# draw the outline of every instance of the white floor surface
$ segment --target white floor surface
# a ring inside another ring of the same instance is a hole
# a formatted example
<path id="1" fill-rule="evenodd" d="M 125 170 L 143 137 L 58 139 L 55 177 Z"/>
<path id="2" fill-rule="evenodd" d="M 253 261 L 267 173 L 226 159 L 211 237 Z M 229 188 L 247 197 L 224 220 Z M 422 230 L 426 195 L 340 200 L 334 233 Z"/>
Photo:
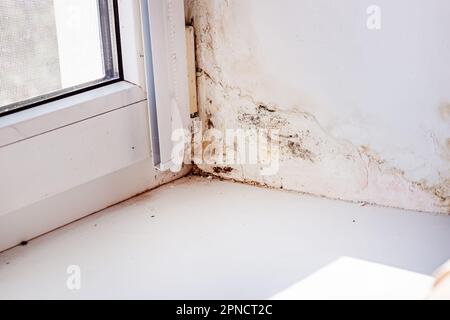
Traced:
<path id="1" fill-rule="evenodd" d="M 199 177 L 187 177 L 79 221 L 34 240 L 26 246 L 15 248 L 0 254 L 0 298 L 75 299 L 111 298 L 138 299 L 268 299 L 342 256 L 352 257 L 425 274 L 431 274 L 433 270 L 450 258 L 450 217 L 354 204 Z M 69 290 L 67 286 L 67 268 L 72 265 L 79 266 L 81 273 L 81 290 Z"/>

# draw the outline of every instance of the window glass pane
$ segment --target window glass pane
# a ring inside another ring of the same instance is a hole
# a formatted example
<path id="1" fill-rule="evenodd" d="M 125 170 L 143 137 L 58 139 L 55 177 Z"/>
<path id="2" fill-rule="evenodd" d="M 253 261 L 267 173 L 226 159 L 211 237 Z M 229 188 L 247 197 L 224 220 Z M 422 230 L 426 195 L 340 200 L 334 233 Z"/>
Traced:
<path id="1" fill-rule="evenodd" d="M 119 78 L 116 40 L 114 35 L 115 25 L 112 0 L 0 0 L 0 113 L 8 111 L 104 82 Z"/>

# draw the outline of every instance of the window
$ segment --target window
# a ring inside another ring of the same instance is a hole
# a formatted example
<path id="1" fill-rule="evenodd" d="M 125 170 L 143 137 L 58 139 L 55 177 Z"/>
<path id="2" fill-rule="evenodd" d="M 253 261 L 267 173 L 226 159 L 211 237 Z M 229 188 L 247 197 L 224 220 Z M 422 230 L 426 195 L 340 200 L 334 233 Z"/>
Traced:
<path id="1" fill-rule="evenodd" d="M 121 79 L 121 65 L 119 47 L 117 4 L 115 0 L 0 0 L 0 116 L 102 85 L 108 84 Z"/>
<path id="2" fill-rule="evenodd" d="M 181 122 L 186 130 L 189 123 L 188 92 L 184 11 L 182 0 L 128 0 L 106 1 L 110 30 L 104 33 L 99 26 L 96 31 L 72 21 L 89 22 L 89 14 L 96 11 L 94 25 L 101 26 L 100 19 L 104 10 L 99 1 L 77 0 L 0 0 L 0 74 L 1 88 L 0 108 L 15 104 L 5 98 L 12 86 L 5 90 L 5 67 L 11 63 L 9 74 L 30 75 L 36 59 L 41 56 L 35 53 L 15 64 L 15 58 L 28 52 L 22 49 L 4 59 L 5 45 L 18 37 L 4 40 L 7 32 L 12 33 L 14 24 L 4 22 L 19 16 L 18 4 L 28 9 L 27 28 L 33 29 L 31 44 L 42 42 L 53 33 L 53 59 L 58 63 L 39 63 L 44 70 L 32 74 L 55 76 L 58 81 L 56 88 L 42 89 L 35 93 L 14 99 L 16 107 L 2 115 L 48 101 L 45 92 L 50 92 L 50 100 L 59 98 L 70 92 L 73 96 L 8 116 L 0 117 L 0 168 L 9 168 L 0 172 L 0 251 L 12 247 L 22 240 L 30 239 L 146 190 L 156 187 L 163 177 L 155 168 L 150 141 L 154 142 L 153 135 L 149 135 L 151 108 L 157 107 L 158 124 L 161 151 L 159 170 L 170 158 L 171 142 L 171 128 L 180 128 Z M 99 71 L 113 70 L 115 77 L 110 81 L 106 71 L 90 77 L 87 73 L 95 69 L 91 66 L 84 67 L 84 63 L 91 63 L 97 51 Z M 59 29 L 59 17 L 80 31 L 69 32 Z M 44 4 L 55 6 L 49 12 L 53 27 L 49 28 L 46 16 L 41 16 Z M 93 37 L 101 50 L 88 50 L 88 42 L 82 37 Z M 110 54 L 104 52 L 105 35 L 110 35 Z M 113 55 L 112 69 L 105 62 L 105 57 Z M 104 85 L 94 89 L 89 83 L 93 78 L 95 83 Z M 50 82 L 38 80 L 33 83 L 36 87 Z M 84 93 L 73 87 L 81 82 Z M 117 31 L 118 15 L 120 16 L 120 37 Z M 43 48 L 49 58 L 51 46 Z M 83 8 L 89 4 L 94 8 L 91 12 Z M 26 66 L 30 72 L 16 72 Z M 64 34 L 72 38 L 66 44 Z M 141 5 L 149 10 L 142 13 Z M 24 100 L 35 99 L 31 104 Z M 143 42 L 145 32 L 147 47 Z M 64 5 L 59 11 L 57 4 Z"/>

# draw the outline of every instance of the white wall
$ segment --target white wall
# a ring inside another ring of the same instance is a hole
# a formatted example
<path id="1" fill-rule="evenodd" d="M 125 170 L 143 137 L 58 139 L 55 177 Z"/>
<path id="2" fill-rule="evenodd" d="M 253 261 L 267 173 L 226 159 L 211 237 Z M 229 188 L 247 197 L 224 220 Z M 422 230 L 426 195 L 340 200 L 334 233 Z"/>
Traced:
<path id="1" fill-rule="evenodd" d="M 210 0 L 187 0 L 187 22 L 193 22 L 196 29 L 199 96 L 201 116 L 216 128 L 278 128 L 289 141 L 282 151 L 281 168 L 276 176 L 262 177 L 254 166 L 236 166 L 231 173 L 222 175 L 240 180 L 251 180 L 271 186 L 323 195 L 330 197 L 433 212 L 450 213 L 450 62 L 450 2 L 446 0 L 377 0 L 375 4 L 381 8 L 381 30 L 367 29 L 367 9 L 375 1 L 359 0 L 336 1 L 330 0 L 244 0 L 240 1 Z M 259 104 L 270 106 L 275 112 L 258 109 Z M 259 121 L 249 121 L 249 115 L 255 115 Z M 203 170 L 212 171 L 210 166 L 200 166 Z"/>

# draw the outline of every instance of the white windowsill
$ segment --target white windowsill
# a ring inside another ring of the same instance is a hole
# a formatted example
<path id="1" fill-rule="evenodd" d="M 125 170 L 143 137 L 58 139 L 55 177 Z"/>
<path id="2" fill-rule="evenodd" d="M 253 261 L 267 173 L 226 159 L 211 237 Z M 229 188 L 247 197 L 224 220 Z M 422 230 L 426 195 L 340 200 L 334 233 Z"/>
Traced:
<path id="1" fill-rule="evenodd" d="M 0 117 L 0 148 L 26 139 L 94 117 L 142 101 L 146 99 L 146 95 L 144 90 L 138 86 L 125 81 L 117 83 L 82 93 L 33 108 L 3 117 Z"/>

